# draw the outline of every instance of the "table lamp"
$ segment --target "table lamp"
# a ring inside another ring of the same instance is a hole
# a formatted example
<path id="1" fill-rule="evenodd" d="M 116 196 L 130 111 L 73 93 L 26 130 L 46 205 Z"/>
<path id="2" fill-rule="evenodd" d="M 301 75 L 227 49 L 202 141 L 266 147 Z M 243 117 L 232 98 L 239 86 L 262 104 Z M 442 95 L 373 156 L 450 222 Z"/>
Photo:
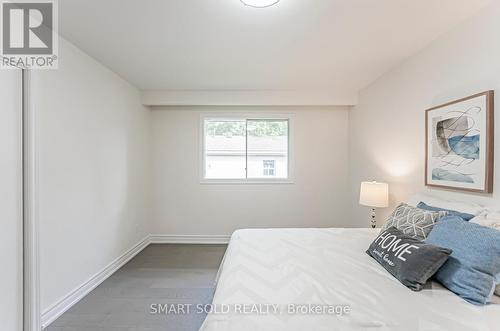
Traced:
<path id="1" fill-rule="evenodd" d="M 371 207 L 371 224 L 372 228 L 376 228 L 376 213 L 375 208 L 383 208 L 388 206 L 388 183 L 381 183 L 374 181 L 370 182 L 361 182 L 359 204 L 366 206 Z"/>

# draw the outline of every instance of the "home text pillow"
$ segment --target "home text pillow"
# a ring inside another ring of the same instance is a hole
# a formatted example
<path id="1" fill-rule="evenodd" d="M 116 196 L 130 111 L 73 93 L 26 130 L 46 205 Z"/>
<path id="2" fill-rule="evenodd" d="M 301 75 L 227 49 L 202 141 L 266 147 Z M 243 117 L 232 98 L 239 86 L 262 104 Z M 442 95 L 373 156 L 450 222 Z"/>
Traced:
<path id="1" fill-rule="evenodd" d="M 372 257 L 404 285 L 414 291 L 420 291 L 423 287 L 429 278 L 433 276 L 438 269 L 445 263 L 452 251 L 448 249 L 434 246 L 423 242 L 403 233 L 395 227 L 390 227 L 389 229 L 382 231 L 370 246 L 367 252 Z"/>
<path id="2" fill-rule="evenodd" d="M 418 203 L 417 208 L 418 208 L 430 211 L 448 211 L 447 216 L 458 216 L 467 221 L 471 220 L 476 216 L 474 215 L 453 210 L 445 209 L 438 207 L 430 206 L 423 202 L 419 202 L 421 203 Z"/>
<path id="3" fill-rule="evenodd" d="M 425 194 L 421 193 L 417 193 L 409 197 L 408 204 L 416 207 L 421 201 L 428 205 L 444 209 L 456 211 L 473 215 L 475 216 L 480 214 L 485 211 L 485 207 L 478 204 L 458 201 L 447 200 L 435 197 Z"/>
<path id="4" fill-rule="evenodd" d="M 453 253 L 448 260 L 436 274 L 436 279 L 449 289 L 470 303 L 481 305 L 487 304 L 491 299 L 497 283 L 497 278 L 500 273 L 500 231 L 469 222 L 455 216 L 448 216 L 442 218 L 434 227 L 427 239 L 427 243 L 451 249 Z"/>
<path id="5" fill-rule="evenodd" d="M 427 211 L 401 203 L 393 212 L 386 222 L 382 229 L 382 231 L 394 226 L 405 234 L 420 240 L 424 240 L 432 229 L 436 221 L 441 217 L 447 215 L 447 211 L 440 211 L 436 212 L 432 211 Z"/>

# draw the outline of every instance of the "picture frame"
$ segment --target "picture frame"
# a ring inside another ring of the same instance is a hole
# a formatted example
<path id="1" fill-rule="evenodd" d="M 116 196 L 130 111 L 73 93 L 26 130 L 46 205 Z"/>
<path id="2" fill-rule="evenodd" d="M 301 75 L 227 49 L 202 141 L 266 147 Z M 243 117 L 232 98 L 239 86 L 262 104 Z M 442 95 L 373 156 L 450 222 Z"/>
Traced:
<path id="1" fill-rule="evenodd" d="M 493 193 L 494 157 L 494 91 L 486 91 L 425 110 L 425 186 L 483 193 Z"/>

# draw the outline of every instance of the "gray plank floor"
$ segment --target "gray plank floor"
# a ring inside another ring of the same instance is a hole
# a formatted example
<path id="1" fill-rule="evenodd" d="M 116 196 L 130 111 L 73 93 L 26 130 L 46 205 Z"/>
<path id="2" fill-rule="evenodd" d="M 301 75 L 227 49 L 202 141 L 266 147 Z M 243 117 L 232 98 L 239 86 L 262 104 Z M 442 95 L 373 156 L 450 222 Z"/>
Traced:
<path id="1" fill-rule="evenodd" d="M 49 331 L 114 331 L 118 330 L 129 331 L 197 331 L 205 318 L 205 314 L 199 314 L 194 311 L 189 314 L 151 314 L 151 304 L 178 304 L 183 303 L 197 305 L 211 302 L 214 289 L 214 282 L 216 274 L 227 245 L 169 245 L 150 245 L 44 330 Z"/>

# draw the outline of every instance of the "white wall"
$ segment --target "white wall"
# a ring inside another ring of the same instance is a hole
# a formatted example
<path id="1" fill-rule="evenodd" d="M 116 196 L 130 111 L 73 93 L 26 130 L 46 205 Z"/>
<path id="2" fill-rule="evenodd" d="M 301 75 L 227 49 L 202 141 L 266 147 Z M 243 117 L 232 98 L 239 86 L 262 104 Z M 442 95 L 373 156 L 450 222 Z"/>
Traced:
<path id="1" fill-rule="evenodd" d="M 59 70 L 35 70 L 32 75 L 32 102 L 38 115 L 39 195 L 39 207 L 41 275 L 41 307 L 44 311 L 84 282 L 143 238 L 148 233 L 149 173 L 149 110 L 141 105 L 139 92 L 125 81 L 69 43 L 61 39 Z"/>
<path id="2" fill-rule="evenodd" d="M 368 208 L 358 206 L 359 183 L 363 180 L 387 181 L 390 185 L 392 207 L 381 211 L 381 216 L 385 217 L 396 203 L 406 199 L 408 195 L 418 191 L 424 190 L 441 197 L 479 202 L 488 205 L 496 205 L 500 210 L 500 161 L 497 156 L 496 168 L 496 176 L 493 195 L 472 194 L 424 188 L 424 165 L 425 131 L 424 110 L 434 106 L 480 92 L 492 89 L 496 90 L 496 104 L 500 106 L 500 45 L 499 41 L 500 21 L 500 5 L 493 5 L 475 17 L 434 42 L 427 48 L 414 56 L 361 92 L 359 104 L 353 108 L 349 118 L 351 181 L 353 189 L 351 198 L 353 223 L 365 227 L 368 223 Z M 497 129 L 496 140 L 496 155 L 500 155 L 499 135 Z M 500 128 L 500 116 L 496 116 L 496 127 Z"/>
<path id="3" fill-rule="evenodd" d="M 349 226 L 348 185 L 348 119 L 347 108 L 263 107 L 180 107 L 175 108 L 153 108 L 152 117 L 153 203 L 153 233 L 158 234 L 203 235 L 227 235 L 239 228 L 272 227 L 320 227 Z M 218 184 L 200 184 L 199 169 L 200 150 L 199 145 L 200 113 L 217 111 L 240 111 L 245 112 L 258 111 L 295 113 L 292 131 L 294 161 L 295 184 L 256 185 L 245 184 L 222 185 Z"/>
<path id="4" fill-rule="evenodd" d="M 2 330 L 22 331 L 22 284 L 23 280 L 22 273 L 22 172 L 21 135 L 22 125 L 21 121 L 22 109 L 22 81 L 21 70 L 15 70 L 0 70 L 0 98 L 1 102 L 0 117 L 0 148 L 1 154 L 0 165 L 0 260 L 2 265 L 0 269 L 0 325 Z"/>

